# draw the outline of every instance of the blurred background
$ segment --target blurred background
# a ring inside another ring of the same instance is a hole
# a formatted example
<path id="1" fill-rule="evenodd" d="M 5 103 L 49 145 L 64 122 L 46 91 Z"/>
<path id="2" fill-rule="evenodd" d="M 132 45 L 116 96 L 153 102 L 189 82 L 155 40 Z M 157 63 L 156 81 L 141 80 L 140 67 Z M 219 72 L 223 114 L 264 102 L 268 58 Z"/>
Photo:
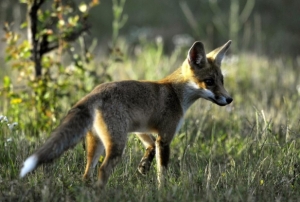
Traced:
<path id="1" fill-rule="evenodd" d="M 123 12 L 128 18 L 124 26 L 121 30 L 120 34 L 125 37 L 129 44 L 137 43 L 140 37 L 145 37 L 149 40 L 153 40 L 156 36 L 161 36 L 165 44 L 165 51 L 171 51 L 176 44 L 198 40 L 206 42 L 209 47 L 215 47 L 225 42 L 229 39 L 234 40 L 232 52 L 237 53 L 244 51 L 249 51 L 270 56 L 277 55 L 287 55 L 291 57 L 295 57 L 299 55 L 300 39 L 300 20 L 299 15 L 300 1 L 294 0 L 190 0 L 186 1 L 180 0 L 153 0 L 151 1 L 143 0 L 137 1 L 126 1 Z M 104 48 L 111 39 L 112 33 L 112 21 L 113 19 L 112 6 L 113 1 L 108 0 L 104 1 L 100 1 L 100 4 L 92 9 L 88 20 L 92 25 L 89 36 L 99 40 L 99 49 Z M 18 0 L 0 1 L 0 25 L 6 21 L 15 23 L 15 29 L 25 20 L 26 4 L 20 4 Z M 0 45 L 2 51 L 5 48 L 2 42 Z M 83 1 L 75 0 L 79 3 Z"/>

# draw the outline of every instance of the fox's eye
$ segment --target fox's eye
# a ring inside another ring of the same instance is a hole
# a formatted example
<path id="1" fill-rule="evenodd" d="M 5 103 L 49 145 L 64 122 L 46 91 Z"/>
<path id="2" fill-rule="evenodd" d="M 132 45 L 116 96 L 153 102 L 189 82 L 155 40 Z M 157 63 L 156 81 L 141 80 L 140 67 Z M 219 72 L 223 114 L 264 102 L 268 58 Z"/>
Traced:
<path id="1" fill-rule="evenodd" d="M 214 80 L 212 79 L 208 79 L 204 80 L 204 81 L 207 86 L 211 86 L 214 85 Z"/>

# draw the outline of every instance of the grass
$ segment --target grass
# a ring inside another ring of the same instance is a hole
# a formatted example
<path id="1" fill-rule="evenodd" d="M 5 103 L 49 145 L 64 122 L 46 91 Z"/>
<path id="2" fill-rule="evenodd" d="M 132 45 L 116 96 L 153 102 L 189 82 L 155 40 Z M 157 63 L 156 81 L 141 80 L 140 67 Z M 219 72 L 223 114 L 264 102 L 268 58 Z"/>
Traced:
<path id="1" fill-rule="evenodd" d="M 157 189 L 155 160 L 149 174 L 145 177 L 140 175 L 136 169 L 145 149 L 134 135 L 130 135 L 122 161 L 117 167 L 110 178 L 106 189 L 102 191 L 93 186 L 93 182 L 82 182 L 80 177 L 83 173 L 85 164 L 85 152 L 81 144 L 70 150 L 51 164 L 43 165 L 23 179 L 18 178 L 20 168 L 24 159 L 42 144 L 45 140 L 46 134 L 41 134 L 39 138 L 28 136 L 32 131 L 39 129 L 28 128 L 24 130 L 10 130 L 6 124 L 13 122 L 14 117 L 8 117 L 8 122 L 2 121 L 0 127 L 1 131 L 0 140 L 0 201 L 297 201 L 300 196 L 300 168 L 299 164 L 300 150 L 300 115 L 299 111 L 300 93 L 300 81 L 299 64 L 291 59 L 275 58 L 269 59 L 251 54 L 243 54 L 225 59 L 222 69 L 225 74 L 225 87 L 232 96 L 234 100 L 230 106 L 220 107 L 204 100 L 197 101 L 188 112 L 183 126 L 171 144 L 171 157 L 166 185 L 161 190 Z M 176 50 L 172 55 L 168 56 L 163 55 L 160 42 L 155 44 L 147 44 L 134 51 L 133 58 L 127 58 L 121 63 L 116 63 L 109 68 L 115 80 L 132 78 L 137 79 L 159 79 L 180 65 L 183 51 Z"/>

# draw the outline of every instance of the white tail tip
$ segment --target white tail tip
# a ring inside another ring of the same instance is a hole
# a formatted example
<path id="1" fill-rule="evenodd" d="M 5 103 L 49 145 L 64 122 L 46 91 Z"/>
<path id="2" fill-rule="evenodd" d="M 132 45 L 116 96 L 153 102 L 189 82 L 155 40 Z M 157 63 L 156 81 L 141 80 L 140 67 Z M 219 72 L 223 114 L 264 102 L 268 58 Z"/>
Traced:
<path id="1" fill-rule="evenodd" d="M 23 162 L 23 166 L 20 173 L 20 178 L 22 178 L 28 173 L 32 171 L 36 168 L 38 161 L 38 157 L 35 155 L 31 155 L 33 156 L 28 157 L 24 163 Z"/>

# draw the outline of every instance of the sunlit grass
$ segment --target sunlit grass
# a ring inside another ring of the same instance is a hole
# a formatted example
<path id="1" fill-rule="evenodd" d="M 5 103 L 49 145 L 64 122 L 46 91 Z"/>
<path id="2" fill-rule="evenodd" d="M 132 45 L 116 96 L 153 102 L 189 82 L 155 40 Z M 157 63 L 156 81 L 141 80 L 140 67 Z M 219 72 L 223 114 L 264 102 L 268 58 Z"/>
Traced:
<path id="1" fill-rule="evenodd" d="M 100 191 L 90 182 L 82 183 L 81 178 L 85 164 L 85 152 L 81 144 L 69 151 L 51 164 L 43 165 L 23 179 L 18 179 L 19 170 L 25 158 L 44 142 L 47 134 L 41 134 L 39 138 L 30 136 L 39 128 L 28 128 L 21 130 L 17 128 L 10 130 L 7 124 L 14 123 L 14 117 L 8 117 L 8 122 L 2 121 L 0 127 L 1 132 L 0 139 L 0 201 L 157 201 L 294 201 L 300 197 L 299 176 L 300 169 L 299 165 L 300 149 L 300 115 L 299 111 L 300 95 L 299 89 L 300 83 L 299 65 L 287 59 L 278 58 L 274 59 L 269 59 L 251 54 L 243 54 L 227 57 L 222 67 L 225 74 L 225 87 L 232 96 L 234 100 L 230 106 L 220 107 L 204 100 L 198 100 L 187 113 L 186 118 L 181 130 L 172 143 L 171 150 L 171 157 L 166 186 L 161 190 L 157 189 L 155 161 L 149 174 L 145 177 L 140 175 L 136 169 L 143 152 L 143 147 L 139 141 L 134 135 L 130 135 L 122 162 L 117 166 L 108 183 L 105 191 Z M 110 72 L 114 80 L 129 79 L 161 79 L 180 65 L 185 49 L 175 50 L 173 54 L 166 56 L 162 52 L 162 44 L 158 42 L 137 47 L 133 54 L 125 56 L 123 62 L 113 64 L 110 68 Z M 126 50 L 126 43 L 123 48 Z"/>

